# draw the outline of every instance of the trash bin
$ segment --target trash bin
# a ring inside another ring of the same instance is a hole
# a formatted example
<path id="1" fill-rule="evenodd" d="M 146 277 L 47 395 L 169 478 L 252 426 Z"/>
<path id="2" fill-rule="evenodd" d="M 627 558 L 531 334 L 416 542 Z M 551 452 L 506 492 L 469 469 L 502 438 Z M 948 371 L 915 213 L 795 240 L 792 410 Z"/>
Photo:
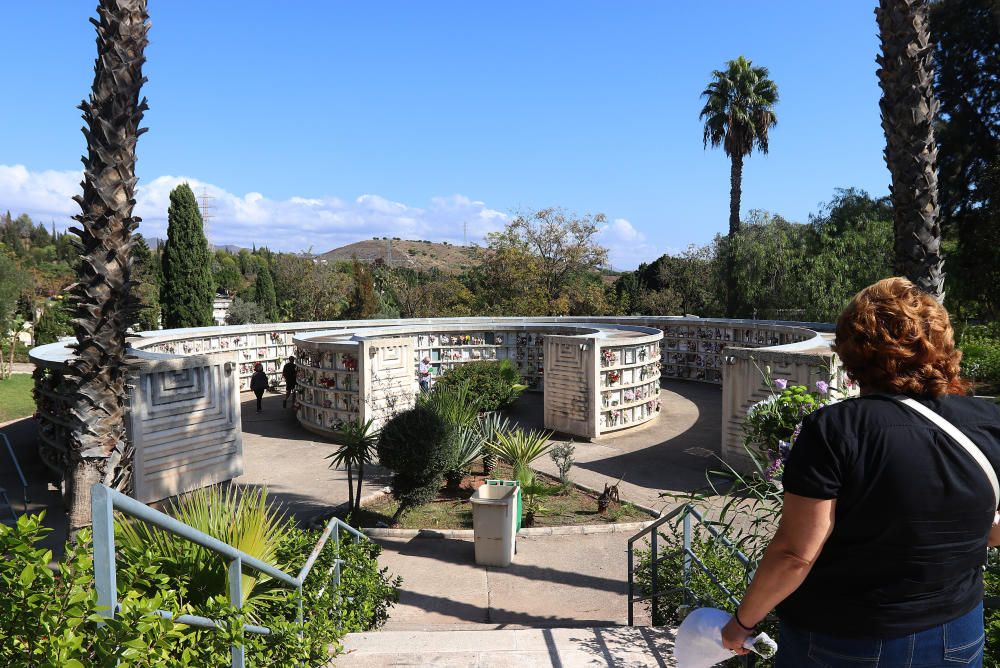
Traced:
<path id="1" fill-rule="evenodd" d="M 521 528 L 523 515 L 522 496 L 518 481 L 514 480 L 491 479 L 487 479 L 483 482 L 488 485 L 494 485 L 511 486 L 517 488 L 517 497 L 514 533 L 517 534 Z"/>
<path id="2" fill-rule="evenodd" d="M 518 494 L 519 488 L 514 486 L 484 484 L 480 486 L 470 499 L 473 507 L 473 520 L 475 555 L 475 560 L 478 565 L 507 567 L 512 561 L 515 550 L 515 532 Z"/>

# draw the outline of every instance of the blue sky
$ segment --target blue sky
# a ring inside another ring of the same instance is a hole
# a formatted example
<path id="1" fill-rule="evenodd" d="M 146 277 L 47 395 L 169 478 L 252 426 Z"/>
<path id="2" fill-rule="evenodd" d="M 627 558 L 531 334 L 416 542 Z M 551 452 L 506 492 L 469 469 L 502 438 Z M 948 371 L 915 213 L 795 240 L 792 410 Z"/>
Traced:
<path id="1" fill-rule="evenodd" d="M 575 211 L 607 214 L 609 223 L 601 235 L 619 269 L 711 238 L 728 227 L 729 163 L 722 150 L 704 150 L 698 113 L 711 72 L 739 54 L 769 68 L 781 96 L 769 155 L 746 160 L 742 212 L 759 207 L 802 222 L 840 187 L 860 187 L 880 196 L 887 191 L 889 175 L 883 161 L 875 57 L 878 47 L 873 1 L 772 0 L 697 2 L 636 1 L 462 2 L 267 2 L 252 0 L 150 0 L 151 31 L 147 57 L 148 132 L 139 142 L 139 212 L 146 236 L 163 236 L 168 190 L 183 179 L 214 196 L 216 218 L 208 226 L 212 242 L 322 251 L 349 241 L 383 235 L 460 242 L 467 222 L 470 240 L 479 240 L 515 210 L 556 205 Z M 0 206 L 64 226 L 70 221 L 84 143 L 77 104 L 89 91 L 94 57 L 93 0 L 4 4 L 5 66 L 6 102 L 0 106 Z"/>

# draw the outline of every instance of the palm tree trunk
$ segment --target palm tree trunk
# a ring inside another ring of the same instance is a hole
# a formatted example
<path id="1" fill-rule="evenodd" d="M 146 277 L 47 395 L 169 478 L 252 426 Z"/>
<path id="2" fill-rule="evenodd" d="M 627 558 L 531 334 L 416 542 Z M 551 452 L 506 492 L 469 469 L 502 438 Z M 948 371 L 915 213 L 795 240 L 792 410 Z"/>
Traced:
<path id="1" fill-rule="evenodd" d="M 731 157 L 731 188 L 729 230 L 725 262 L 726 280 L 726 317 L 735 318 L 739 302 L 738 295 L 738 288 L 736 284 L 735 255 L 734 245 L 736 241 L 736 237 L 740 230 L 741 184 L 742 180 L 743 156 L 736 154 Z"/>
<path id="2" fill-rule="evenodd" d="M 364 473 L 364 463 L 362 460 L 358 465 L 358 478 L 356 494 L 354 506 L 355 510 L 360 510 L 360 504 L 362 493 L 362 485 Z"/>
<path id="3" fill-rule="evenodd" d="M 731 186 L 730 207 L 729 230 L 729 237 L 732 238 L 740 231 L 741 186 L 743 163 L 744 159 L 742 155 L 736 154 L 731 157 Z"/>
<path id="4" fill-rule="evenodd" d="M 351 463 L 349 461 L 344 463 L 347 474 L 349 491 L 348 500 L 348 511 L 351 512 L 354 507 L 354 497 L 353 474 Z"/>
<path id="5" fill-rule="evenodd" d="M 937 153 L 934 124 L 939 105 L 933 93 L 933 51 L 928 29 L 928 0 L 881 0 L 876 12 L 880 33 L 882 52 L 877 58 L 879 79 L 883 94 L 880 103 L 883 127 L 886 137 L 885 159 L 891 174 L 890 191 L 894 208 L 895 248 L 895 272 L 906 277 L 940 301 L 944 299 L 944 261 L 940 250 L 941 236 L 937 181 Z"/>
<path id="6" fill-rule="evenodd" d="M 142 72 L 148 30 L 146 0 L 100 0 L 97 19 L 92 19 L 97 31 L 97 56 L 91 96 L 80 105 L 86 125 L 87 152 L 81 195 L 74 197 L 82 211 L 75 218 L 81 227 L 71 229 L 79 238 L 81 252 L 77 281 L 71 289 L 75 315 L 73 326 L 76 337 L 75 354 L 67 363 L 69 442 L 68 500 L 71 532 L 90 523 L 90 484 L 101 481 L 126 490 L 130 484 L 130 459 L 127 454 L 124 422 L 126 330 L 134 322 L 137 303 L 131 293 L 132 233 L 140 220 L 132 215 L 135 202 L 135 151 L 138 137 L 146 130 L 138 128 L 147 105 L 139 96 L 145 79 Z"/>

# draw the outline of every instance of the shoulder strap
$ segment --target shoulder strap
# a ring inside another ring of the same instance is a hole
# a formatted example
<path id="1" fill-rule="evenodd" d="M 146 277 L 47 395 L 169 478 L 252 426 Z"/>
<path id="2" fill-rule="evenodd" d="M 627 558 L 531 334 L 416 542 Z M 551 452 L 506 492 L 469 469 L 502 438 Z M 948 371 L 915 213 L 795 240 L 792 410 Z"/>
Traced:
<path id="1" fill-rule="evenodd" d="M 994 508 L 1000 507 L 1000 484 L 994 469 L 979 447 L 974 444 L 971 439 L 953 424 L 931 409 L 910 397 L 900 396 L 892 397 L 915 411 L 937 426 L 967 451 L 980 466 L 988 478 L 993 489 L 995 501 Z"/>

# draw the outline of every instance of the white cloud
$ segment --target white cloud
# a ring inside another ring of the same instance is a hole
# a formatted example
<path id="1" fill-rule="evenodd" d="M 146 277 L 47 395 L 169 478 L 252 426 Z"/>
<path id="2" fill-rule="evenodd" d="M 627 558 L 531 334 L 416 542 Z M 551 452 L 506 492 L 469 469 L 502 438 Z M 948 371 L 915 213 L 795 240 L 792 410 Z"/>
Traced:
<path id="1" fill-rule="evenodd" d="M 180 183 L 188 182 L 199 198 L 204 192 L 210 197 L 211 215 L 207 228 L 210 241 L 215 244 L 266 245 L 274 250 L 322 252 L 352 242 L 376 236 L 390 236 L 462 243 L 465 224 L 469 242 L 482 242 L 487 233 L 501 229 L 508 216 L 464 195 L 433 197 L 425 209 L 394 201 L 375 194 L 364 194 L 351 201 L 333 197 L 294 196 L 283 200 L 271 199 L 259 192 L 250 192 L 241 196 L 195 178 L 179 176 L 160 176 L 138 187 L 135 213 L 143 219 L 139 229 L 146 237 L 165 238 L 169 192 Z M 42 222 L 55 221 L 60 229 L 69 225 L 71 216 L 80 210 L 71 197 L 80 192 L 81 171 L 31 171 L 22 165 L 0 165 L 0 208 L 10 210 L 16 215 L 23 212 Z"/>
<path id="2" fill-rule="evenodd" d="M 646 241 L 645 235 L 638 230 L 627 220 L 623 218 L 617 218 L 602 227 L 597 236 L 598 242 L 609 249 L 609 257 L 612 267 L 619 270 L 626 270 L 635 269 L 641 262 L 650 262 L 664 253 L 668 249 L 658 249 Z"/>
<path id="3" fill-rule="evenodd" d="M 323 252 L 362 239 L 385 236 L 462 243 L 466 233 L 469 242 L 481 243 L 489 232 L 499 231 L 508 220 L 507 215 L 461 194 L 431 197 L 427 207 L 417 207 L 368 193 L 349 200 L 331 196 L 316 197 L 296 196 L 281 200 L 271 199 L 261 192 L 249 192 L 241 196 L 195 178 L 180 176 L 160 176 L 138 187 L 135 213 L 143 219 L 139 229 L 146 237 L 165 238 L 169 192 L 181 183 L 188 182 L 198 197 L 205 193 L 210 197 L 211 215 L 207 228 L 210 242 L 220 245 L 266 245 L 274 250 Z M 79 209 L 71 197 L 81 192 L 82 171 L 32 171 L 21 165 L 0 165 L 0 210 L 7 209 L 16 215 L 24 211 L 40 222 L 55 221 L 58 227 L 67 227 Z M 603 226 L 597 236 L 597 241 L 608 248 L 612 266 L 617 269 L 633 269 L 641 262 L 649 262 L 670 249 L 654 247 L 627 219 L 617 218 Z"/>

